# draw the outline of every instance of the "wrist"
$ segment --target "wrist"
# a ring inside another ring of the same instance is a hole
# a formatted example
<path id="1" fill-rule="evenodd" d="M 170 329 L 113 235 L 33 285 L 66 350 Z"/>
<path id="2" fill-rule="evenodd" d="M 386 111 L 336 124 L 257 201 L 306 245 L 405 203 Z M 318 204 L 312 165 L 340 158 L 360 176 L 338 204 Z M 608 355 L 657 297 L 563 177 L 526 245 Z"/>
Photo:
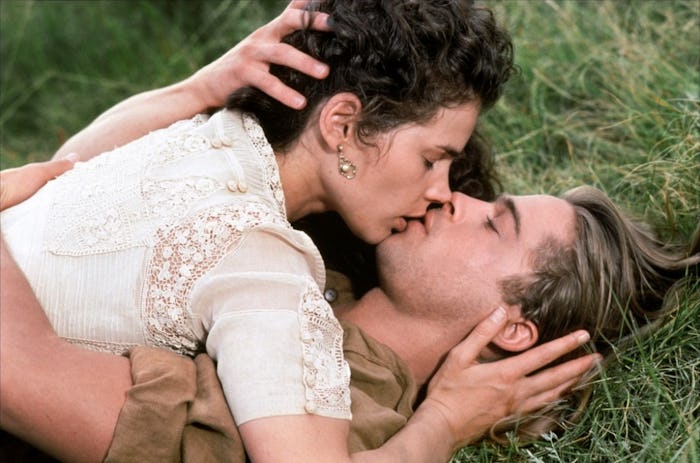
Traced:
<path id="1" fill-rule="evenodd" d="M 451 452 L 455 452 L 466 445 L 476 442 L 483 437 L 494 417 L 477 411 L 475 413 L 470 413 L 470 407 L 467 406 L 463 409 L 454 411 L 440 402 L 427 397 L 416 410 L 416 414 L 420 412 L 434 429 L 439 430 L 445 437 L 450 446 Z M 475 412 L 472 408 L 471 412 Z"/>
<path id="2" fill-rule="evenodd" d="M 450 456 L 461 447 L 460 442 L 456 433 L 445 414 L 437 407 L 424 401 L 415 412 L 410 421 L 420 422 L 429 434 L 436 437 L 436 454 L 444 454 Z"/>
<path id="3" fill-rule="evenodd" d="M 210 108 L 222 106 L 225 102 L 219 101 L 213 93 L 202 74 L 203 68 L 189 77 L 177 83 L 172 86 L 172 91 L 179 94 L 180 98 L 184 98 L 189 102 L 196 113 L 202 113 Z"/>

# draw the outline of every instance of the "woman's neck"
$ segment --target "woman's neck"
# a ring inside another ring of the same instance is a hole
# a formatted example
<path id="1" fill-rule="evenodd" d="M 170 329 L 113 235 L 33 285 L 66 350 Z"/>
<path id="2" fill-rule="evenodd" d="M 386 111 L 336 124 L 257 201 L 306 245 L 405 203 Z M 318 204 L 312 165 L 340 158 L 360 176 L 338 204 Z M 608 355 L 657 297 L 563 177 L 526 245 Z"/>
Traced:
<path id="1" fill-rule="evenodd" d="M 301 143 L 297 143 L 295 147 L 284 153 L 274 152 L 278 164 L 281 182 L 285 197 L 285 203 L 288 221 L 292 222 L 312 213 L 319 213 L 328 210 L 326 199 L 327 195 L 320 174 L 320 163 L 317 157 Z"/>

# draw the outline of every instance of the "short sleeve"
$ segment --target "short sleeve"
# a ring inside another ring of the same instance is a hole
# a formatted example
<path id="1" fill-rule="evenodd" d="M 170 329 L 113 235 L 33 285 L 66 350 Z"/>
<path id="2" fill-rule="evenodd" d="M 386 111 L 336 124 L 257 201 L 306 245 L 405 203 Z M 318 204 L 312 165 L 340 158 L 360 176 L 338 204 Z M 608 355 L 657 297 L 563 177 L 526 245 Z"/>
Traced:
<path id="1" fill-rule="evenodd" d="M 192 300 L 193 312 L 208 333 L 206 343 L 208 353 L 218 361 L 217 371 L 234 418 L 239 425 L 256 418 L 310 413 L 333 418 L 350 419 L 349 367 L 344 359 L 342 350 L 343 332 L 329 305 L 323 298 L 317 282 L 312 276 L 316 272 L 313 254 L 297 241 L 288 239 L 283 231 L 258 230 L 248 234 L 237 249 L 226 257 L 195 289 Z"/>

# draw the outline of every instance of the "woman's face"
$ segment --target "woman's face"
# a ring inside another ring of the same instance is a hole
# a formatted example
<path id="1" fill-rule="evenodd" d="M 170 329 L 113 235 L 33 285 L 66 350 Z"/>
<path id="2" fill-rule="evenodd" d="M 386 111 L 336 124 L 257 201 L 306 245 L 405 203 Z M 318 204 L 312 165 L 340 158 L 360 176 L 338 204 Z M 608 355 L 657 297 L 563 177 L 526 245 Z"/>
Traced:
<path id="1" fill-rule="evenodd" d="M 403 232 L 406 227 L 406 218 L 415 218 L 424 216 L 430 203 L 446 203 L 450 198 L 448 175 L 452 160 L 465 146 L 475 127 L 479 111 L 479 103 L 471 102 L 448 108 L 443 108 L 428 122 L 421 124 L 406 124 L 376 137 L 373 147 L 358 143 L 345 149 L 344 155 L 354 163 L 357 169 L 356 177 L 352 180 L 338 179 L 338 195 L 334 209 L 341 215 L 353 233 L 368 243 L 377 244 L 394 232 Z"/>

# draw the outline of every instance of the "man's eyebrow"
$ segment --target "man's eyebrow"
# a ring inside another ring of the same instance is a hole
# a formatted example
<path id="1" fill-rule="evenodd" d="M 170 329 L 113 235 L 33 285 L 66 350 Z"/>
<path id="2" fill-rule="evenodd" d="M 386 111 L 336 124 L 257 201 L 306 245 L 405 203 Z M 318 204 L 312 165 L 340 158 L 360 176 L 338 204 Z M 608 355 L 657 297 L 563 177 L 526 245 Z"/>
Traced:
<path id="1" fill-rule="evenodd" d="M 519 213 L 513 200 L 510 196 L 505 195 L 501 195 L 496 198 L 496 203 L 503 205 L 510 213 L 514 222 L 515 231 L 517 236 L 519 237 L 520 231 L 520 218 Z"/>

